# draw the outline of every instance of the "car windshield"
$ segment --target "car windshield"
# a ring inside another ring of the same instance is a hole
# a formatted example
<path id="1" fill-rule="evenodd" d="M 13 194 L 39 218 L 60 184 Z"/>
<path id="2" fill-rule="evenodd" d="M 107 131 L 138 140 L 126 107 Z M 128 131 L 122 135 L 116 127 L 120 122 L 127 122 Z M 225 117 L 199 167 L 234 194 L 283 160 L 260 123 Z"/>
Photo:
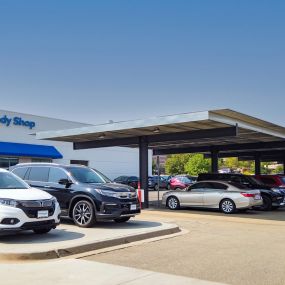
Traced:
<path id="1" fill-rule="evenodd" d="M 178 177 L 179 180 L 184 183 L 192 183 L 192 181 L 187 177 Z"/>
<path id="2" fill-rule="evenodd" d="M 13 189 L 28 189 L 29 187 L 26 183 L 19 178 L 13 174 L 8 172 L 0 172 L 0 190 Z"/>
<path id="3" fill-rule="evenodd" d="M 110 181 L 110 180 L 100 173 L 94 170 L 89 168 L 79 167 L 69 167 L 68 170 L 74 179 L 82 183 L 109 183 Z"/>

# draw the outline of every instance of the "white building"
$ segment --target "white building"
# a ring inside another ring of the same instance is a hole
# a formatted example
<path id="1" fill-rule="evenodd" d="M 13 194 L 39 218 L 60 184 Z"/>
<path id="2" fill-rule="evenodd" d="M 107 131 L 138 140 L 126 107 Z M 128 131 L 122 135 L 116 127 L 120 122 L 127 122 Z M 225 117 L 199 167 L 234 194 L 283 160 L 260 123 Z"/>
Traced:
<path id="1" fill-rule="evenodd" d="M 0 167 L 5 168 L 21 162 L 30 162 L 49 161 L 67 164 L 73 163 L 84 164 L 97 169 L 113 179 L 121 175 L 133 175 L 138 176 L 139 170 L 139 153 L 137 149 L 119 147 L 101 148 L 103 149 L 73 150 L 73 143 L 37 140 L 34 133 L 41 131 L 71 129 L 90 125 L 81 123 L 45 117 L 2 110 L 0 110 Z M 149 168 L 151 173 L 151 152 L 150 155 L 150 164 Z"/>

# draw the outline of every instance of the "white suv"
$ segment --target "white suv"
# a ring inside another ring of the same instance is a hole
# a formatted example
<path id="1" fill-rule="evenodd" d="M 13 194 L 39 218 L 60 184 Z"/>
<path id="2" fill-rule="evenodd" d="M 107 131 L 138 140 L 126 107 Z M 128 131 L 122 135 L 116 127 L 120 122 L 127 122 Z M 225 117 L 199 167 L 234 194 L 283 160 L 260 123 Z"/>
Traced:
<path id="1" fill-rule="evenodd" d="M 5 170 L 0 169 L 0 233 L 11 233 L 24 230 L 33 230 L 35 233 L 40 234 L 48 233 L 52 229 L 56 228 L 60 221 L 59 216 L 61 211 L 57 199 L 45 192 L 31 187 L 26 183 L 15 175 Z"/>

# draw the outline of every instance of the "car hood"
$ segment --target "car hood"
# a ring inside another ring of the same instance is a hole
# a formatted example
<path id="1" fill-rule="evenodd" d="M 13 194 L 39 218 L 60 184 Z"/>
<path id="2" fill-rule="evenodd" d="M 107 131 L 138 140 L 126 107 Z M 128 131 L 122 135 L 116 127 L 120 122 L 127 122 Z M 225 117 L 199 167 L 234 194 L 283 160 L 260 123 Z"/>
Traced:
<path id="1" fill-rule="evenodd" d="M 4 189 L 6 190 L 0 189 L 0 199 L 2 198 L 6 199 L 23 200 L 42 200 L 51 199 L 52 197 L 51 195 L 44 191 L 34 188 L 30 188 L 26 189 Z"/>
<path id="2" fill-rule="evenodd" d="M 118 192 L 135 192 L 135 189 L 133 187 L 122 184 L 116 183 L 90 183 L 89 185 L 93 188 L 95 189 L 111 191 Z M 84 185 L 86 185 L 85 183 Z"/>

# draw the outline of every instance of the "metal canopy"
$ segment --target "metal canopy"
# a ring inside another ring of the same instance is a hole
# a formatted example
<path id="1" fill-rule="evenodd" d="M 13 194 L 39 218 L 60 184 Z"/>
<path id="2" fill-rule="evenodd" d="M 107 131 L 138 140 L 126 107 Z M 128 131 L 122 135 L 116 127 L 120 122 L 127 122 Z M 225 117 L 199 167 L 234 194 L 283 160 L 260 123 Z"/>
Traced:
<path id="1" fill-rule="evenodd" d="M 139 159 L 140 179 L 141 187 L 146 190 L 144 206 L 148 208 L 148 148 L 152 149 L 154 154 L 164 154 L 192 152 L 198 152 L 211 153 L 212 172 L 218 172 L 218 162 L 219 152 L 261 151 L 258 155 L 254 153 L 256 174 L 260 174 L 260 156 L 262 151 L 271 150 L 276 149 L 284 152 L 280 154 L 285 162 L 285 128 L 250 116 L 227 109 L 189 113 L 152 118 L 140 120 L 116 122 L 67 130 L 41 132 L 36 134 L 38 139 L 45 139 L 58 141 L 73 142 L 75 149 L 79 149 L 96 148 L 118 146 L 139 147 Z"/>
<path id="2" fill-rule="evenodd" d="M 139 137 L 148 137 L 148 147 L 156 151 L 175 149 L 180 150 L 193 147 L 199 149 L 204 147 L 209 149 L 217 146 L 238 145 L 260 143 L 267 143 L 281 141 L 285 140 L 285 128 L 241 113 L 228 109 L 217 110 L 189 113 L 129 121 L 116 122 L 85 127 L 66 130 L 40 132 L 36 134 L 38 139 L 45 139 L 59 141 L 73 142 L 76 149 L 106 147 L 111 146 L 119 146 L 138 147 L 139 143 Z M 236 128 L 238 126 L 238 134 Z"/>

